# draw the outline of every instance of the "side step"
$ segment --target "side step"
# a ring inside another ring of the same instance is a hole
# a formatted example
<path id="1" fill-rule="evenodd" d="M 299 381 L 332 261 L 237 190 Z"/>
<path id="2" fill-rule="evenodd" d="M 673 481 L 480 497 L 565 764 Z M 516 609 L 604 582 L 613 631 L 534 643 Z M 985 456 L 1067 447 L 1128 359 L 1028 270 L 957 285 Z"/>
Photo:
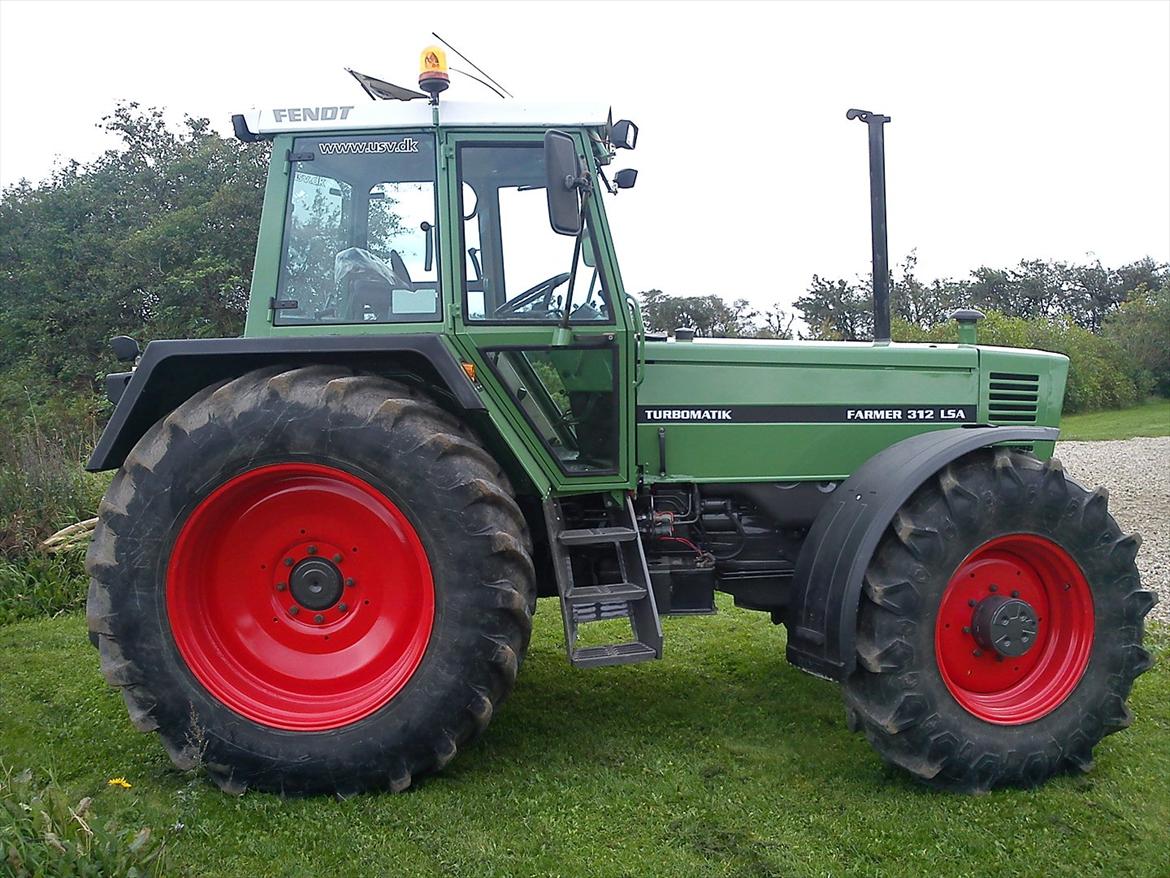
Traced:
<path id="1" fill-rule="evenodd" d="M 632 642 L 623 644 L 586 647 L 576 649 L 570 659 L 576 667 L 599 667 L 611 665 L 636 663 L 660 658 L 652 647 L 640 642 Z"/>
<path id="2" fill-rule="evenodd" d="M 632 502 L 627 498 L 624 508 L 614 511 L 614 516 L 622 520 L 621 525 L 595 528 L 566 529 L 560 505 L 556 498 L 548 498 L 544 506 L 562 611 L 569 660 L 576 667 L 594 667 L 634 663 L 660 658 L 662 653 L 662 632 L 641 541 L 636 527 Z M 576 553 L 609 546 L 615 553 L 621 582 L 577 586 L 575 582 L 572 561 Z M 622 643 L 577 647 L 579 626 L 586 623 L 623 618 L 628 619 L 634 640 Z"/>
<path id="3" fill-rule="evenodd" d="M 604 544 L 634 541 L 638 539 L 638 533 L 634 529 L 622 527 L 606 527 L 602 528 L 573 529 L 561 531 L 557 540 L 564 546 L 602 545 Z"/>
<path id="4" fill-rule="evenodd" d="M 565 596 L 568 601 L 575 604 L 588 604 L 618 600 L 624 601 L 637 600 L 644 598 L 647 592 L 646 588 L 632 583 L 623 583 L 616 584 L 587 586 L 573 586 Z"/>

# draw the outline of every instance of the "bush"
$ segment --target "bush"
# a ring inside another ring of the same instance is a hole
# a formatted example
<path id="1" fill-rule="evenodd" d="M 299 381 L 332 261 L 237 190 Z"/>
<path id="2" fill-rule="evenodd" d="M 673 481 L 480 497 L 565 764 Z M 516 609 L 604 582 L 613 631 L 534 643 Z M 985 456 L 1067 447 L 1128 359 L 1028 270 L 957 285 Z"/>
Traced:
<path id="1" fill-rule="evenodd" d="M 33 550 L 40 541 L 62 527 L 93 516 L 108 478 L 84 472 L 82 461 L 93 444 L 92 433 L 79 429 L 68 421 L 52 430 L 42 429 L 40 420 L 30 416 L 26 423 L 12 428 L 0 426 L 0 558 L 25 554 Z"/>
<path id="2" fill-rule="evenodd" d="M 979 326 L 979 340 L 981 344 L 1040 349 L 1065 354 L 1071 359 L 1063 410 L 1065 414 L 1097 409 L 1129 407 L 1139 402 L 1152 390 L 1152 381 L 1137 365 L 1125 346 L 1115 338 L 1096 334 L 1078 325 L 1070 318 L 1018 318 L 991 311 Z M 957 325 L 953 322 L 939 324 L 927 330 L 896 318 L 893 322 L 893 337 L 900 341 L 957 342 Z"/>
<path id="3" fill-rule="evenodd" d="M 11 771 L 0 769 L 0 864 L 6 868 L 3 874 L 21 878 L 38 878 L 42 876 L 77 876 L 81 878 L 112 876 L 135 877 L 162 873 L 165 845 L 153 838 L 150 829 L 122 830 L 112 822 L 98 820 L 93 799 L 87 797 L 74 804 L 62 789 L 51 783 L 35 783 L 31 770 L 13 776 Z"/>
<path id="4" fill-rule="evenodd" d="M 1123 350 L 1143 383 L 1161 396 L 1170 396 L 1170 284 L 1154 291 L 1143 286 L 1106 321 L 1104 335 Z"/>

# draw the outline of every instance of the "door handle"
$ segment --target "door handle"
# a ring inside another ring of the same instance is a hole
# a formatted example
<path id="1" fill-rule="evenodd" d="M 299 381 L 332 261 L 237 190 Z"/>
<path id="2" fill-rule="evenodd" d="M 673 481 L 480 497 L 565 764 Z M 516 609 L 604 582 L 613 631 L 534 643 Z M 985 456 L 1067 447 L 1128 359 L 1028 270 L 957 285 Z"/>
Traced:
<path id="1" fill-rule="evenodd" d="M 639 303 L 634 295 L 626 293 L 626 300 L 635 322 L 635 336 L 637 340 L 635 370 L 635 387 L 639 387 L 644 378 L 645 334 L 645 329 Z"/>

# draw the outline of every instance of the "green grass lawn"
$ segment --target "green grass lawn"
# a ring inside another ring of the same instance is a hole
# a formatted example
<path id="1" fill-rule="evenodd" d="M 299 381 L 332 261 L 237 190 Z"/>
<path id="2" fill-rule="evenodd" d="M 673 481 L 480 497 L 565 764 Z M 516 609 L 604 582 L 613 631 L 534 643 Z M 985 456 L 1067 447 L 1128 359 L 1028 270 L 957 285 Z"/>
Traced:
<path id="1" fill-rule="evenodd" d="M 0 759 L 9 770 L 51 774 L 73 799 L 94 796 L 94 810 L 132 832 L 149 825 L 168 847 L 166 874 L 208 876 L 672 876 L 1070 876 L 1170 876 L 1170 629 L 1159 627 L 1148 637 L 1161 662 L 1137 682 L 1132 701 L 1136 724 L 1100 745 L 1092 774 L 1059 778 L 1040 789 L 967 797 L 927 791 L 881 763 L 862 738 L 846 731 L 838 689 L 788 667 L 783 658 L 784 635 L 761 614 L 735 610 L 723 599 L 719 616 L 665 620 L 667 658 L 647 665 L 581 671 L 565 661 L 556 604 L 542 600 L 534 640 L 516 692 L 481 740 L 442 772 L 404 794 L 286 800 L 264 794 L 227 797 L 202 778 L 174 770 L 156 738 L 132 730 L 118 695 L 103 684 L 79 615 L 0 626 Z M 107 786 L 114 776 L 126 777 L 131 789 Z"/>
<path id="2" fill-rule="evenodd" d="M 1128 409 L 1088 413 L 1064 417 L 1061 421 L 1061 440 L 1107 440 L 1170 435 L 1170 399 L 1154 398 L 1140 405 Z"/>

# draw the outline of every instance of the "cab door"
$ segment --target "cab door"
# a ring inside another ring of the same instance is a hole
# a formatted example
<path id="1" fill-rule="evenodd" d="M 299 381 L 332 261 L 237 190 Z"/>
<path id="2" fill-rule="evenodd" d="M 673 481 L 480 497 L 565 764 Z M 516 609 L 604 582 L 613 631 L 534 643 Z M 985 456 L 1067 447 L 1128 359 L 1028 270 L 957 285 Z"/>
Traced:
<path id="1" fill-rule="evenodd" d="M 543 132 L 457 133 L 447 133 L 444 145 L 449 198 L 447 243 L 455 288 L 452 304 L 457 346 L 476 367 L 478 380 L 492 400 L 493 417 L 517 437 L 549 486 L 561 493 L 629 488 L 635 484 L 633 441 L 633 330 L 598 192 L 585 199 L 586 220 L 579 248 L 574 237 L 555 234 L 548 222 Z M 573 140 L 595 174 L 585 140 L 577 131 Z"/>

